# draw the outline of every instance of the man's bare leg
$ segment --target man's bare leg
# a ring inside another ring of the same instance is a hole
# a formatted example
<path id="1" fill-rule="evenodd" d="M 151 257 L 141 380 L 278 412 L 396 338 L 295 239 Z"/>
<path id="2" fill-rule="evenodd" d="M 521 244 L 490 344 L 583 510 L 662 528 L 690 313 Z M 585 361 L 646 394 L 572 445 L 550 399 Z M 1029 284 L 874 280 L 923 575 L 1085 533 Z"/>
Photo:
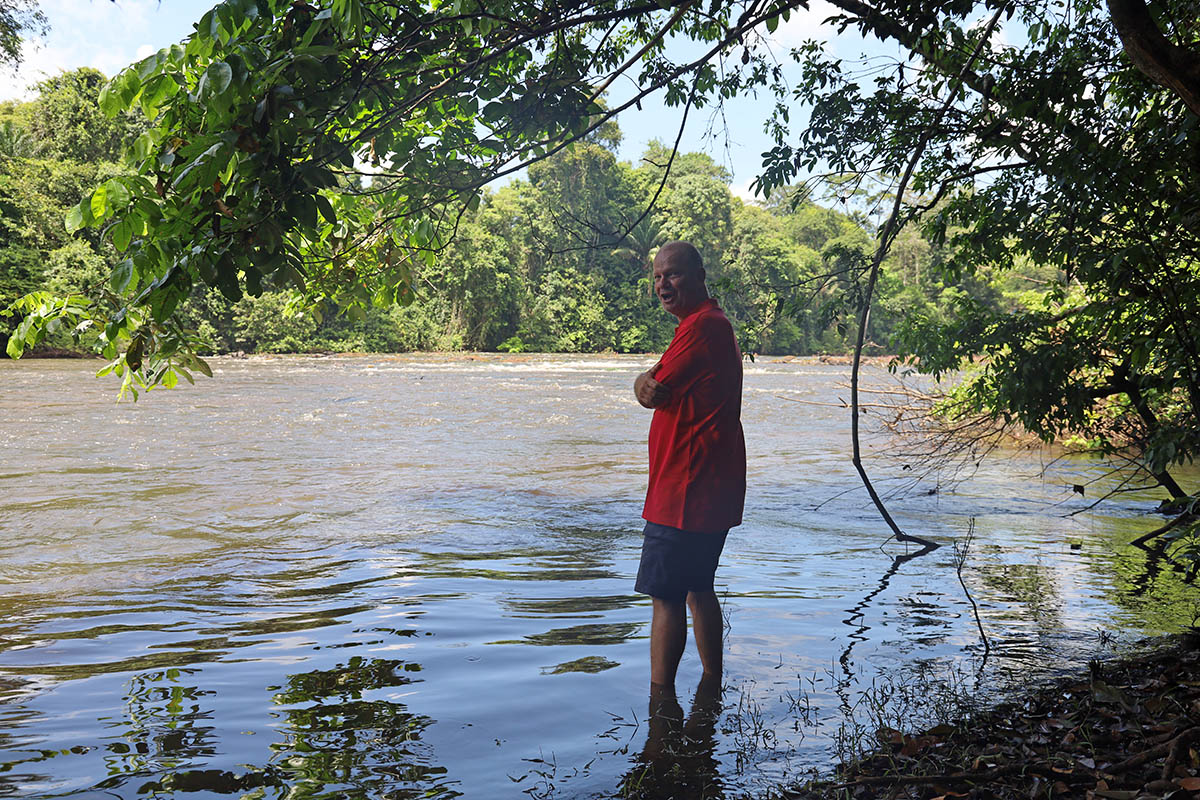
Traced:
<path id="1" fill-rule="evenodd" d="M 686 644 L 686 606 L 684 600 L 669 600 L 653 596 L 653 606 L 650 641 L 651 651 L 651 677 L 652 689 L 657 686 L 659 691 L 668 691 L 673 695 L 676 673 Z"/>
<path id="2" fill-rule="evenodd" d="M 723 634 L 724 622 L 719 601 L 714 590 L 696 592 L 688 592 L 687 604 L 691 611 L 694 637 L 705 676 L 719 678 L 723 668 Z"/>

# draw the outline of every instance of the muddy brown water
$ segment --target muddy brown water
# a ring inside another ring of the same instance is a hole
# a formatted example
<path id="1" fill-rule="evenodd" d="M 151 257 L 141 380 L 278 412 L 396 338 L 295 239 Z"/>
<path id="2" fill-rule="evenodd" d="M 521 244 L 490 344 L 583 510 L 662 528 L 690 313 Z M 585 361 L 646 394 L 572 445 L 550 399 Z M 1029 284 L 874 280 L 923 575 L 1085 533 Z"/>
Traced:
<path id="1" fill-rule="evenodd" d="M 612 797 L 628 790 L 646 749 L 648 602 L 634 592 L 648 415 L 631 397 L 631 378 L 650 361 L 635 357 L 413 355 L 389 357 L 215 359 L 216 379 L 120 404 L 91 361 L 0 361 L 0 797 Z M 1117 642 L 1179 629 L 1196 616 L 1197 598 L 1174 570 L 1122 545 L 1155 524 L 1153 494 L 1128 494 L 1088 511 L 1097 483 L 1081 498 L 1070 487 L 1100 477 L 1101 467 L 1082 458 L 1047 465 L 1044 453 L 1013 453 L 985 464 L 970 483 L 928 494 L 929 483 L 889 500 L 901 526 L 947 545 L 912 560 L 887 535 L 849 463 L 845 366 L 769 358 L 746 366 L 744 412 L 750 484 L 745 524 L 732 533 L 718 578 L 728 620 L 726 685 L 700 751 L 712 797 L 754 795 L 807 770 L 827 769 L 845 743 L 848 719 L 869 719 L 873 682 L 943 679 L 998 694 L 1078 665 Z M 983 663 L 974 616 L 956 574 L 953 547 L 974 517 L 976 535 L 963 574 L 991 638 L 992 655 Z M 680 701 L 687 711 L 700 666 L 689 650 L 679 672 Z M 886 472 L 876 474 L 885 490 L 902 486 Z"/>

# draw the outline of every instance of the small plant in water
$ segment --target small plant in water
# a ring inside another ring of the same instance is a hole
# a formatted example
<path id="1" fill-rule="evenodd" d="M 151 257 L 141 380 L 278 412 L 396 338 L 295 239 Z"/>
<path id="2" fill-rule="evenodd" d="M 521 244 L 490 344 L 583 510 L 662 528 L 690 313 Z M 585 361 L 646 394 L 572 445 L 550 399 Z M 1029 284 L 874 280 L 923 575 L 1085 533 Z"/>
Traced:
<path id="1" fill-rule="evenodd" d="M 980 697 L 968 687 L 968 677 L 957 667 L 936 670 L 932 664 L 924 663 L 906 674 L 877 676 L 843 710 L 844 716 L 834 737 L 834 752 L 838 762 L 848 766 L 896 741 L 900 737 L 941 726 L 952 726 L 973 715 L 980 707 Z"/>

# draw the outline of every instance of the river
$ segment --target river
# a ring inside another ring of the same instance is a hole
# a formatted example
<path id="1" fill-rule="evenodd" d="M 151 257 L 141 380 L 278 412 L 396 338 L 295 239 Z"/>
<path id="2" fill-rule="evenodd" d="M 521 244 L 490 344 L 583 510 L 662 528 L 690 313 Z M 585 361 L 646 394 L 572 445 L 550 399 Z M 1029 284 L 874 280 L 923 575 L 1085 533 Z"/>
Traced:
<path id="1" fill-rule="evenodd" d="M 631 590 L 638 557 L 648 415 L 631 397 L 631 380 L 650 360 L 623 356 L 410 355 L 214 359 L 215 379 L 116 404 L 114 382 L 94 378 L 95 361 L 0 361 L 0 796 L 141 797 L 186 792 L 186 797 L 611 797 L 629 793 L 646 759 L 649 603 Z M 1186 625 L 1199 605 L 1175 571 L 1121 545 L 1159 523 L 1150 494 L 1123 494 L 1091 510 L 1102 468 L 1086 459 L 1049 461 L 1037 451 L 1016 451 L 989 461 L 964 485 L 925 483 L 890 497 L 901 527 L 946 545 L 916 559 L 888 537 L 848 459 L 847 368 L 797 358 L 746 364 L 743 420 L 749 456 L 746 523 L 731 534 L 717 579 L 727 618 L 727 671 L 720 712 L 696 756 L 716 797 L 754 795 L 809 770 L 826 770 L 881 713 L 916 721 L 981 690 L 993 694 L 1079 666 L 1112 646 Z M 953 549 L 973 520 L 975 536 L 961 573 L 992 645 L 986 660 Z M 885 491 L 906 485 L 895 463 L 871 460 L 886 441 L 875 438 L 865 455 Z M 680 702 L 686 712 L 701 670 L 691 648 L 679 669 Z"/>

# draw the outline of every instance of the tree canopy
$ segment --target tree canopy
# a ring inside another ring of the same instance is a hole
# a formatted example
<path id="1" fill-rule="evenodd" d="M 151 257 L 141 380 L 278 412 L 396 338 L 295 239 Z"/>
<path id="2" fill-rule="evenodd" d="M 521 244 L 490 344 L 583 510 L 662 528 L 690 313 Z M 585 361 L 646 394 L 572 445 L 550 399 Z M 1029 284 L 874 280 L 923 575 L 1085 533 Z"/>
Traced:
<path id="1" fill-rule="evenodd" d="M 663 169 L 672 149 L 653 141 L 637 163 L 619 161 L 612 150 L 621 132 L 611 121 L 585 139 L 530 166 L 527 176 L 482 191 L 477 209 L 465 209 L 455 223 L 455 235 L 429 264 L 423 258 L 412 265 L 413 303 L 339 307 L 327 301 L 305 308 L 292 288 L 265 286 L 261 294 L 232 299 L 198 281 L 172 315 L 180 328 L 194 333 L 197 353 L 264 352 L 455 350 L 459 349 L 558 352 L 644 352 L 664 349 L 672 334 L 670 320 L 648 292 L 648 263 L 669 230 L 702 232 L 712 278 L 747 352 L 787 354 L 846 351 L 846 328 L 840 324 L 844 287 L 829 285 L 817 292 L 828 313 L 811 314 L 799 305 L 783 314 L 778 307 L 788 288 L 822 273 L 827 244 L 835 257 L 870 244 L 860 220 L 806 203 L 759 212 L 731 193 L 728 172 L 702 153 L 678 153 L 668 176 Z M 0 106 L 0 121 L 12 135 L 0 167 L 0 307 L 75 294 L 67 309 L 79 308 L 125 257 L 98 227 L 67 234 L 61 220 L 91 186 L 131 174 L 130 167 L 111 161 L 112 151 L 103 147 L 63 148 L 76 141 L 102 142 L 119 124 L 144 129 L 140 112 L 111 119 L 94 114 L 101 84 L 87 68 L 43 82 L 34 101 Z M 38 350 L 90 349 L 98 333 L 90 318 L 68 327 L 61 316 L 43 328 Z M 873 335 L 884 342 L 894 330 L 896 319 L 881 317 Z M 50 115 L 79 125 L 34 126 L 32 120 Z M 928 284 L 920 297 L 935 304 L 939 286 Z M 0 344 L 15 330 L 0 317 Z M 360 202 L 375 206 L 384 200 L 365 195 Z M 167 385 L 183 373 L 162 373 Z M 630 230 L 619 243 L 611 231 Z M 896 281 L 911 292 L 907 276 Z"/>
<path id="2" fill-rule="evenodd" d="M 845 20 L 902 46 L 910 59 L 865 85 L 836 61 L 811 48 L 804 57 L 807 80 L 797 91 L 813 106 L 812 122 L 795 144 L 780 143 L 766 172 L 787 178 L 801 165 L 826 161 L 842 174 L 864 179 L 900 173 L 917 136 L 929 137 L 930 146 L 913 175 L 908 217 L 921 221 L 929 241 L 945 250 L 938 272 L 950 282 L 1031 265 L 1053 268 L 1041 290 L 1017 308 L 996 310 L 966 295 L 950 317 L 911 314 L 897 343 L 923 370 L 940 373 L 978 365 L 958 394 L 964 410 L 1012 420 L 1048 440 L 1082 436 L 1106 454 L 1137 453 L 1136 467 L 1179 499 L 1187 495 L 1167 468 L 1191 460 L 1200 442 L 1195 409 L 1200 408 L 1200 337 L 1194 324 L 1200 300 L 1200 193 L 1196 192 L 1200 133 L 1186 93 L 1163 88 L 1132 67 L 1106 9 L 1090 3 L 997 6 L 1023 23 L 1029 41 L 1021 46 L 991 43 L 977 65 L 963 59 L 981 29 L 929 22 L 905 7 L 834 0 Z M 1166 8 L 1180 41 L 1196 47 L 1196 5 L 1179 3 Z M 938 100 L 959 89 L 962 98 L 944 110 Z"/>

